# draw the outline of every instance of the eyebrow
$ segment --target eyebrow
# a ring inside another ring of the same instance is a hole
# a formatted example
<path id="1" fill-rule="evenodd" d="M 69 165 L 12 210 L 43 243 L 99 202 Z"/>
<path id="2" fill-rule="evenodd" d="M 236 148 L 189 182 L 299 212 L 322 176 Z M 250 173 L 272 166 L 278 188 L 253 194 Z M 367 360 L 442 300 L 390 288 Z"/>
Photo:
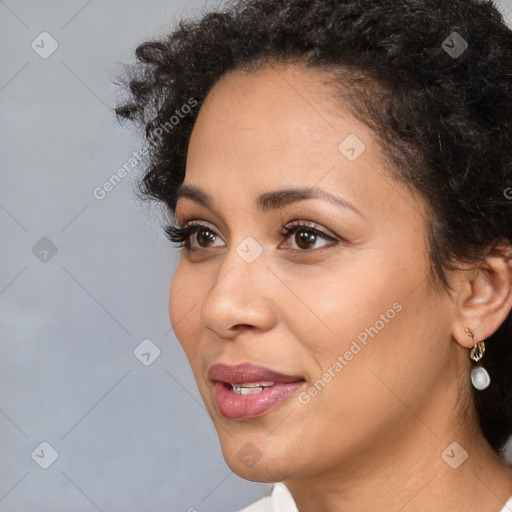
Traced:
<path id="1" fill-rule="evenodd" d="M 331 204 L 352 210 L 362 216 L 364 216 L 359 209 L 347 200 L 317 187 L 311 188 L 288 188 L 264 193 L 257 197 L 256 202 L 256 207 L 262 214 L 272 210 L 276 210 L 297 202 L 310 199 L 321 199 L 330 202 Z M 215 210 L 216 207 L 213 198 L 200 188 L 195 186 L 182 184 L 177 190 L 175 194 L 175 205 L 180 198 L 187 198 L 202 205 L 211 210 Z"/>

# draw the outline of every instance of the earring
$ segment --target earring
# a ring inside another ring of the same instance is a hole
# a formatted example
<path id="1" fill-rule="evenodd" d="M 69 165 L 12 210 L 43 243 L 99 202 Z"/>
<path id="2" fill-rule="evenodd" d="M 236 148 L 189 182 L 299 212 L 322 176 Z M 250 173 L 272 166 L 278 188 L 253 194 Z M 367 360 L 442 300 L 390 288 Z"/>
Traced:
<path id="1" fill-rule="evenodd" d="M 491 379 L 486 369 L 481 366 L 478 366 L 471 370 L 471 380 L 474 387 L 479 390 L 485 390 L 490 384 Z M 473 363 L 477 364 L 482 358 L 485 352 L 485 341 L 480 341 L 473 346 L 470 352 L 470 358 Z M 471 338 L 474 343 L 474 331 L 470 328 L 466 328 L 465 331 Z"/>

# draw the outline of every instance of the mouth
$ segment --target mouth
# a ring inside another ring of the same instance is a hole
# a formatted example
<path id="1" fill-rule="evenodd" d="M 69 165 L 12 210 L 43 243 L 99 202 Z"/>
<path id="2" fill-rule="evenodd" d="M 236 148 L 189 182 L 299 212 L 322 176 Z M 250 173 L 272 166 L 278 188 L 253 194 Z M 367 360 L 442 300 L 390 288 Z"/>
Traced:
<path id="1" fill-rule="evenodd" d="M 215 364 L 210 368 L 209 375 L 213 388 L 214 396 L 219 410 L 226 418 L 238 420 L 248 420 L 265 414 L 278 404 L 289 398 L 300 388 L 305 384 L 305 380 L 300 376 L 287 375 L 262 367 L 245 364 L 234 366 L 222 364 Z"/>

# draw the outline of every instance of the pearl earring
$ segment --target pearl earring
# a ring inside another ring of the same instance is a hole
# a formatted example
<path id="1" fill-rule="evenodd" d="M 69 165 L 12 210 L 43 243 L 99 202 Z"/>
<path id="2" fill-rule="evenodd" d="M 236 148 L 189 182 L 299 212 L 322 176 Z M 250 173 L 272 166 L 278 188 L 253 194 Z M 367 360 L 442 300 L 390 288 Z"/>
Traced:
<path id="1" fill-rule="evenodd" d="M 490 384 L 491 379 L 486 369 L 481 366 L 472 369 L 471 374 L 471 380 L 474 387 L 479 390 L 485 390 Z M 470 358 L 473 363 L 477 364 L 482 358 L 485 352 L 485 341 L 480 341 L 473 346 L 470 352 Z M 465 331 L 471 338 L 474 343 L 474 331 L 470 328 L 466 328 Z"/>

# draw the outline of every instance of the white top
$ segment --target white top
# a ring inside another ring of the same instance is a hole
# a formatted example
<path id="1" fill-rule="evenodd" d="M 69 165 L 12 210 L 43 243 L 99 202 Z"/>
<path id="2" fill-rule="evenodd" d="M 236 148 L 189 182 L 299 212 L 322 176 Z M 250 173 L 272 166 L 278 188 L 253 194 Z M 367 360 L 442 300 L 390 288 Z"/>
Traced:
<path id="1" fill-rule="evenodd" d="M 283 483 L 275 483 L 273 487 L 271 495 L 261 499 L 240 511 L 238 512 L 298 512 L 293 499 L 290 493 Z M 510 498 L 499 512 L 512 512 L 512 496 Z"/>
<path id="2" fill-rule="evenodd" d="M 274 484 L 273 486 L 271 495 L 261 499 L 240 511 L 238 512 L 298 512 L 293 499 L 289 491 L 284 484 L 279 482 Z"/>

